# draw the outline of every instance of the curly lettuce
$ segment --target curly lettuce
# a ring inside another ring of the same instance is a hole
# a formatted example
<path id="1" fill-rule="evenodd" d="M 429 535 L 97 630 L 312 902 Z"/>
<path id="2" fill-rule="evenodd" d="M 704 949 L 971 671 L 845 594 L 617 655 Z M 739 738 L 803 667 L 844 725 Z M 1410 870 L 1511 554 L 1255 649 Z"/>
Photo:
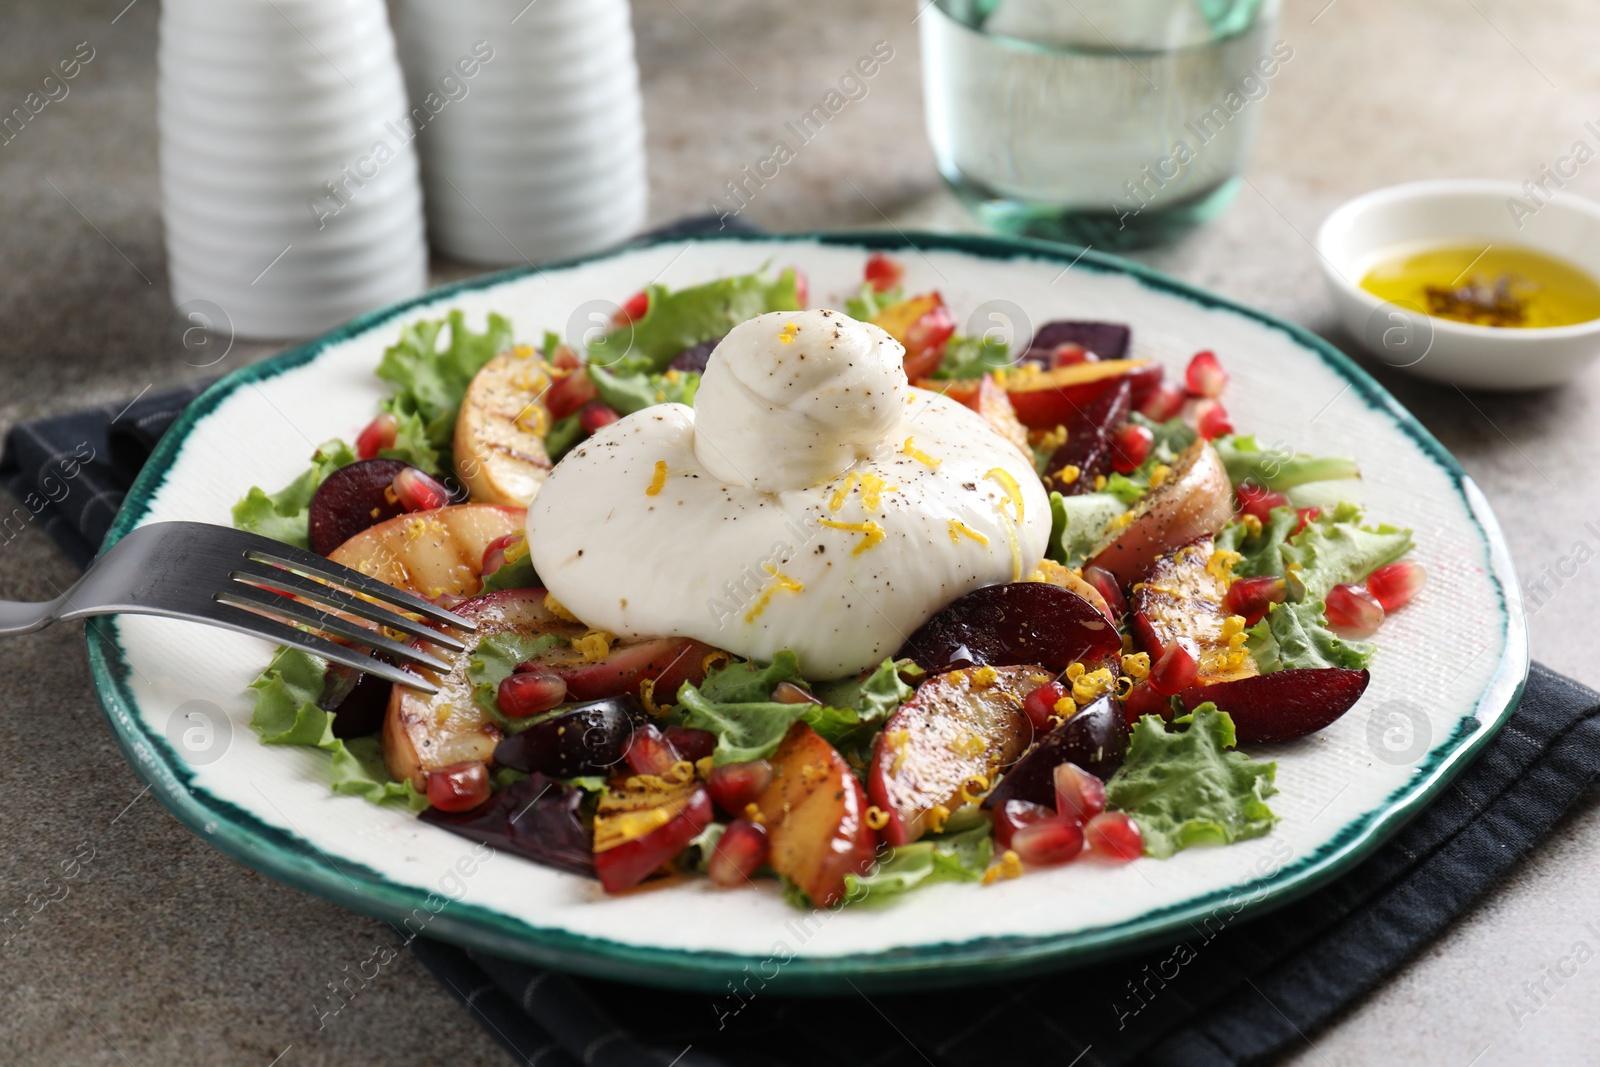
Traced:
<path id="1" fill-rule="evenodd" d="M 682 350 L 724 336 L 734 326 L 766 312 L 800 310 L 797 275 L 793 269 L 786 269 L 773 281 L 763 271 L 720 279 L 675 291 L 657 283 L 648 287 L 647 313 L 630 324 L 615 329 L 588 344 L 587 363 L 625 375 L 662 373 Z"/>
<path id="2" fill-rule="evenodd" d="M 393 452 L 410 454 L 393 456 L 435 472 L 444 470 L 443 460 L 450 452 L 458 411 L 473 378 L 494 356 L 512 347 L 512 325 L 506 318 L 490 312 L 486 331 L 479 333 L 467 328 L 464 311 L 452 309 L 444 319 L 416 321 L 403 327 L 398 342 L 386 349 L 375 374 L 395 387 L 395 392 L 380 404 L 382 410 L 395 416 L 401 428 Z M 448 328 L 448 343 L 440 342 Z"/>
<path id="3" fill-rule="evenodd" d="M 327 477 L 335 471 L 356 461 L 358 457 L 348 444 L 338 438 L 320 444 L 311 459 L 311 466 L 281 490 L 270 494 L 255 485 L 232 507 L 232 521 L 236 528 L 268 537 L 302 548 L 308 548 L 309 532 L 309 504 L 316 491 Z"/>
<path id="4" fill-rule="evenodd" d="M 1246 647 L 1262 673 L 1293 669 L 1336 667 L 1350 669 L 1362 669 L 1369 665 L 1375 646 L 1366 642 L 1344 640 L 1328 628 L 1323 602 L 1319 600 L 1296 603 L 1274 604 L 1264 617 L 1246 632 Z"/>
<path id="5" fill-rule="evenodd" d="M 1146 855 L 1163 859 L 1194 845 L 1222 845 L 1267 834 L 1277 819 L 1265 800 L 1277 792 L 1274 782 L 1276 763 L 1257 761 L 1233 749 L 1236 741 L 1232 718 L 1208 701 L 1169 726 L 1159 717 L 1146 715 L 1134 726 L 1124 764 L 1106 784 L 1107 807 L 1128 814 L 1141 829 Z"/>

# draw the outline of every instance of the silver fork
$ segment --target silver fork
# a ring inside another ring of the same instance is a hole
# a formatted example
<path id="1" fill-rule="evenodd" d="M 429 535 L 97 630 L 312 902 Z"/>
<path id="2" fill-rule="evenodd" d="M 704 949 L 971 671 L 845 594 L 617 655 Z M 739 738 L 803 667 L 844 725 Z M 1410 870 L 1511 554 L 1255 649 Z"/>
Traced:
<path id="1" fill-rule="evenodd" d="M 348 640 L 399 661 L 446 673 L 451 666 L 423 649 L 397 641 L 365 625 L 272 591 L 278 590 L 415 637 L 449 651 L 464 651 L 464 643 L 429 622 L 471 632 L 476 624 L 433 603 L 314 554 L 265 537 L 220 526 L 191 522 L 161 522 L 137 527 L 115 544 L 59 599 L 38 603 L 0 601 L 0 637 L 31 633 L 56 622 L 110 614 L 148 614 L 195 621 L 267 639 L 429 694 L 438 690 L 431 682 L 394 664 L 268 616 L 277 616 Z"/>

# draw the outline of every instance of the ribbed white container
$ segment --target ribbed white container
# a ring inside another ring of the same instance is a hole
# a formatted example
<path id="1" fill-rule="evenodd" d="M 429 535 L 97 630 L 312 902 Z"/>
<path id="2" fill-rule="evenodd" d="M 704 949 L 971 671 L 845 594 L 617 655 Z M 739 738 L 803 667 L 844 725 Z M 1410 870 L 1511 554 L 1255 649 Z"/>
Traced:
<path id="1" fill-rule="evenodd" d="M 406 95 L 383 0 L 163 0 L 158 81 L 161 177 L 170 281 L 175 304 L 209 300 L 222 309 L 239 337 L 288 338 L 323 332 L 360 313 L 423 291 L 428 274 L 417 152 L 397 123 L 406 112 Z"/>
<path id="2" fill-rule="evenodd" d="M 647 193 L 639 85 L 628 0 L 390 0 L 414 115 L 428 118 L 416 140 L 421 154 L 430 238 L 439 252 L 466 261 L 496 264 L 545 261 L 594 251 L 628 238 L 643 223 Z"/>

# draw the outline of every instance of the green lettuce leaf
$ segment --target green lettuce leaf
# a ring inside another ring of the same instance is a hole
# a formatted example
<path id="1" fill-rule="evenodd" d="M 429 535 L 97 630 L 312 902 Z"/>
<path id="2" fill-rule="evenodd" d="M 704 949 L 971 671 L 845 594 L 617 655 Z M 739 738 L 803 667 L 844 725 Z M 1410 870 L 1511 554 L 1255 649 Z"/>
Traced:
<path id="1" fill-rule="evenodd" d="M 512 323 L 500 315 L 489 313 L 487 330 L 480 334 L 467 328 L 464 312 L 453 308 L 444 319 L 411 322 L 402 329 L 400 339 L 386 350 L 376 371 L 377 377 L 394 385 L 396 391 L 379 406 L 399 419 L 404 438 L 397 438 L 397 449 L 409 452 L 408 461 L 436 472 L 444 469 L 439 458 L 449 454 L 458 410 L 473 377 L 488 361 L 512 346 Z M 440 337 L 448 326 L 449 343 L 441 348 Z"/>
<path id="2" fill-rule="evenodd" d="M 964 832 L 923 839 L 915 843 L 888 850 L 865 875 L 846 875 L 846 901 L 852 904 L 884 902 L 917 887 L 948 881 L 979 882 L 993 857 L 994 846 L 990 824 L 985 823 Z"/>
<path id="3" fill-rule="evenodd" d="M 1003 340 L 985 335 L 974 337 L 953 335 L 948 340 L 939 366 L 931 377 L 942 380 L 977 378 L 992 370 L 1010 365 L 1009 347 Z"/>
<path id="4" fill-rule="evenodd" d="M 720 703 L 748 703 L 768 700 L 779 683 L 787 681 L 803 684 L 797 655 L 791 651 L 785 650 L 777 653 L 770 664 L 764 666 L 753 661 L 736 660 L 709 672 L 699 687 L 699 692 L 709 701 Z"/>
<path id="5" fill-rule="evenodd" d="M 336 794 L 360 796 L 372 803 L 401 802 L 416 812 L 429 804 L 408 782 L 395 782 L 384 768 L 379 737 L 343 740 L 332 736 L 334 714 L 317 706 L 325 684 L 327 665 L 322 659 L 288 647 L 278 649 L 264 673 L 249 685 L 255 696 L 255 707 L 250 724 L 264 744 L 285 744 L 315 747 L 330 753 L 330 787 Z"/>
<path id="6" fill-rule="evenodd" d="M 511 631 L 483 637 L 473 648 L 465 672 L 466 680 L 473 685 L 473 701 L 493 717 L 502 728 L 513 732 L 532 724 L 533 719 L 513 719 L 504 714 L 498 703 L 497 692 L 500 682 L 512 675 L 518 665 L 533 659 L 555 647 L 566 645 L 565 639 L 553 634 L 530 635 Z"/>
<path id="7" fill-rule="evenodd" d="M 622 374 L 663 372 L 676 356 L 686 348 L 722 337 L 734 326 L 762 313 L 800 309 L 795 271 L 786 268 L 775 280 L 769 280 L 763 271 L 720 279 L 674 292 L 661 285 L 650 285 L 647 314 L 633 323 L 607 333 L 589 345 L 587 356 L 590 365 L 612 369 Z"/>
<path id="8" fill-rule="evenodd" d="M 1152 451 L 1140 469 L 1147 481 L 1149 471 L 1159 464 L 1169 465 L 1197 439 L 1196 431 L 1179 416 L 1163 422 L 1156 422 L 1138 412 L 1133 412 L 1128 419 L 1131 424 L 1144 427 L 1151 430 L 1153 436 Z"/>
<path id="9" fill-rule="evenodd" d="M 878 667 L 864 677 L 848 678 L 825 683 L 816 688 L 817 697 L 833 707 L 854 710 L 863 724 L 881 724 L 915 693 L 914 687 L 903 680 L 904 676 L 918 677 L 925 673 L 913 660 L 886 658 Z"/>
<path id="10" fill-rule="evenodd" d="M 1319 457 L 1292 452 L 1285 448 L 1263 448 L 1254 436 L 1228 435 L 1214 439 L 1212 443 L 1222 460 L 1232 482 L 1236 485 L 1247 482 L 1280 492 L 1304 483 L 1361 477 L 1355 461 L 1345 457 Z"/>
<path id="11" fill-rule="evenodd" d="M 270 494 L 255 486 L 232 509 L 233 524 L 236 528 L 265 536 L 302 548 L 308 547 L 309 529 L 309 502 L 322 483 L 334 471 L 356 461 L 358 457 L 348 444 L 337 438 L 321 444 L 312 456 L 311 467 L 278 492 Z"/>
<path id="12" fill-rule="evenodd" d="M 1342 640 L 1328 628 L 1323 604 L 1320 600 L 1273 605 L 1266 616 L 1247 631 L 1246 647 L 1262 673 L 1288 669 L 1338 667 L 1349 669 L 1361 669 L 1368 666 L 1375 648 L 1371 643 Z"/>
<path id="13" fill-rule="evenodd" d="M 1052 547 L 1059 546 L 1059 552 L 1050 557 L 1069 567 L 1079 567 L 1099 543 L 1109 523 L 1129 509 L 1122 501 L 1109 493 L 1101 492 L 1062 497 L 1052 494 L 1053 521 L 1055 510 L 1059 505 L 1062 524 L 1061 532 L 1052 538 Z"/>
<path id="14" fill-rule="evenodd" d="M 555 421 L 545 439 L 545 447 L 553 464 L 558 461 L 569 451 L 585 438 L 584 431 L 579 421 L 578 415 L 574 413 Z"/>
<path id="15" fill-rule="evenodd" d="M 680 403 L 692 405 L 701 377 L 698 373 L 670 371 L 661 374 L 647 374 L 643 372 L 615 375 L 600 366 L 591 365 L 587 368 L 589 376 L 595 385 L 598 398 L 621 415 L 627 415 L 660 403 Z"/>
<path id="16" fill-rule="evenodd" d="M 1294 508 L 1280 507 L 1271 510 L 1268 523 L 1263 525 L 1259 534 L 1252 537 L 1243 523 L 1233 522 L 1224 527 L 1216 540 L 1216 548 L 1239 552 L 1242 558 L 1232 567 L 1235 577 L 1282 577 L 1285 573 L 1284 547 L 1286 538 L 1298 523 L 1299 518 Z"/>
<path id="17" fill-rule="evenodd" d="M 834 745 L 855 742 L 863 731 L 877 724 L 863 720 L 863 713 L 855 708 L 805 703 L 787 704 L 769 699 L 777 685 L 785 681 L 803 685 L 796 655 L 787 649 L 776 654 L 772 663 L 764 666 L 739 660 L 710 673 L 699 687 L 687 682 L 679 688 L 677 712 L 684 725 L 713 732 L 719 738 L 713 756 L 715 766 L 769 757 L 795 721 L 804 721 Z M 872 715 L 885 715 L 888 681 L 878 681 L 872 694 L 858 695 Z"/>
<path id="18" fill-rule="evenodd" d="M 1141 481 L 1129 476 L 1114 472 L 1108 477 L 1103 492 L 1116 497 L 1125 507 L 1133 507 L 1148 491 L 1148 479 Z"/>
<path id="19" fill-rule="evenodd" d="M 1142 831 L 1146 855 L 1165 858 L 1184 848 L 1202 844 L 1226 844 L 1267 834 L 1277 819 L 1265 801 L 1277 791 L 1274 782 L 1276 764 L 1257 761 L 1232 749 L 1236 738 L 1232 718 L 1208 702 L 1197 707 L 1184 728 L 1169 728 L 1160 717 L 1146 715 L 1134 726 L 1125 762 L 1106 785 L 1107 806 L 1130 815 Z"/>
<path id="20" fill-rule="evenodd" d="M 1397 560 L 1413 546 L 1412 531 L 1386 525 L 1370 528 L 1358 526 L 1361 511 L 1356 505 L 1343 504 L 1309 524 L 1282 548 L 1285 563 L 1299 563 L 1299 579 L 1305 585 L 1305 600 L 1322 600 L 1334 585 L 1361 581 L 1376 568 Z"/>
<path id="21" fill-rule="evenodd" d="M 534 568 L 529 554 L 523 554 L 517 559 L 507 561 L 485 576 L 483 580 L 482 592 L 486 593 L 514 589 L 529 589 L 541 587 L 543 583 Z"/>
<path id="22" fill-rule="evenodd" d="M 882 292 L 875 291 L 870 282 L 863 282 L 856 295 L 846 300 L 845 310 L 848 315 L 860 321 L 868 321 L 874 318 L 885 308 L 905 299 L 902 287 L 898 286 Z"/>

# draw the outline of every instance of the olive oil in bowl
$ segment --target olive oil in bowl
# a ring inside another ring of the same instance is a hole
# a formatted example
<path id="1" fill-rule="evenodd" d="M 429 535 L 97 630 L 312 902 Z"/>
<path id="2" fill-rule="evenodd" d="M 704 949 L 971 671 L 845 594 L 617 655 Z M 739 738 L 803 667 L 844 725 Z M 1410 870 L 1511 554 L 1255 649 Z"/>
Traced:
<path id="1" fill-rule="evenodd" d="M 1600 319 L 1600 281 L 1567 260 L 1523 247 L 1476 242 L 1405 249 L 1381 258 L 1361 279 L 1360 287 L 1388 302 L 1425 310 L 1429 315 L 1475 325 L 1520 329 L 1567 326 Z"/>

